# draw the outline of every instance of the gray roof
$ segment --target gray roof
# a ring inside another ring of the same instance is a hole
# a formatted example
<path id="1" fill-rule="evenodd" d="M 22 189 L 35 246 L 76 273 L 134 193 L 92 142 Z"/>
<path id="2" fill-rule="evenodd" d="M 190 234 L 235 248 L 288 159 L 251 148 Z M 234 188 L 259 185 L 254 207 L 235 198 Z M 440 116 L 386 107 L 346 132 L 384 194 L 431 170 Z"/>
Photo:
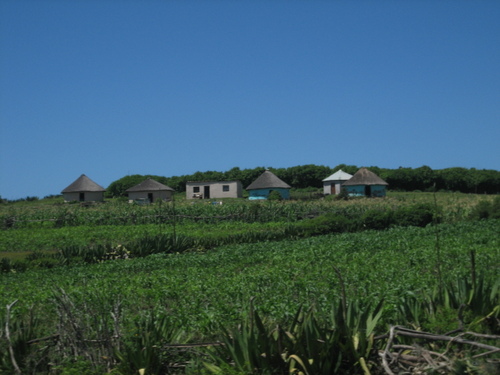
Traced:
<path id="1" fill-rule="evenodd" d="M 290 186 L 280 179 L 270 171 L 266 170 L 266 171 L 262 173 L 259 177 L 246 188 L 246 190 L 260 189 L 273 188 L 292 188 Z"/>
<path id="2" fill-rule="evenodd" d="M 339 170 L 328 177 L 322 180 L 322 181 L 326 182 L 327 181 L 346 181 L 353 177 L 351 174 L 345 172 L 340 169 L 341 170 Z"/>
<path id="3" fill-rule="evenodd" d="M 388 185 L 388 183 L 383 180 L 374 173 L 370 171 L 366 168 L 361 168 L 354 174 L 352 178 L 342 184 L 343 186 L 362 185 Z"/>
<path id="4" fill-rule="evenodd" d="M 174 191 L 174 189 L 166 185 L 160 183 L 155 180 L 148 178 L 139 184 L 132 187 L 126 190 L 126 192 L 133 192 L 154 191 Z"/>
<path id="5" fill-rule="evenodd" d="M 83 192 L 102 192 L 106 191 L 104 188 L 93 181 L 84 174 L 83 173 L 80 177 L 62 191 L 62 193 Z"/>

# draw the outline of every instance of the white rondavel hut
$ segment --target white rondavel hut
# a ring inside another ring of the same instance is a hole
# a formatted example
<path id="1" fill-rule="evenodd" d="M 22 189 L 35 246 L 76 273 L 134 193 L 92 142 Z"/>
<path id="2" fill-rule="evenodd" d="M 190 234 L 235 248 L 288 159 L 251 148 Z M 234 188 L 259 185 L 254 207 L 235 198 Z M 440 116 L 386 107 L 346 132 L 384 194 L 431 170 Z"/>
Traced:
<path id="1" fill-rule="evenodd" d="M 174 192 L 174 189 L 166 185 L 160 183 L 153 179 L 149 178 L 139 184 L 132 187 L 126 190 L 129 200 L 143 200 L 152 203 L 158 200 L 171 200 Z"/>
<path id="2" fill-rule="evenodd" d="M 353 177 L 352 175 L 341 170 L 339 170 L 334 173 L 328 177 L 323 180 L 323 195 L 336 195 L 340 194 L 342 188 L 342 184 L 347 181 Z"/>
<path id="3" fill-rule="evenodd" d="M 106 190 L 101 186 L 96 183 L 84 174 L 83 173 L 80 177 L 62 191 L 63 197 L 66 202 L 74 201 L 87 202 L 98 201 L 100 202 L 104 200 L 104 193 Z"/>

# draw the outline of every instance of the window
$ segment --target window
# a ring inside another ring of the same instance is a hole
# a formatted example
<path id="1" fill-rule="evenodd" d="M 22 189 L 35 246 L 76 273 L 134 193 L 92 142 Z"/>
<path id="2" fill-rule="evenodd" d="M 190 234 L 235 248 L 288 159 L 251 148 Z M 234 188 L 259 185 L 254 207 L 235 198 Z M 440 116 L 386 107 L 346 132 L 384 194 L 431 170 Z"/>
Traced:
<path id="1" fill-rule="evenodd" d="M 229 185 L 223 185 L 222 188 L 223 192 L 229 192 L 230 190 L 230 189 Z"/>
<path id="2" fill-rule="evenodd" d="M 199 193 L 200 191 L 200 187 L 198 186 L 194 186 L 193 188 L 193 192 L 195 193 Z"/>

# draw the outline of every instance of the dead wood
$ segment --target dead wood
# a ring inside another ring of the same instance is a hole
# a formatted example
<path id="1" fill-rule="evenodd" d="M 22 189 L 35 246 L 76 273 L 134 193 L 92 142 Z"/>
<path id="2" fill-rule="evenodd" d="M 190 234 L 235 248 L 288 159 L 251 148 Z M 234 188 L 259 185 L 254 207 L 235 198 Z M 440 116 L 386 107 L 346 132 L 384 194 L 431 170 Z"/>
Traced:
<path id="1" fill-rule="evenodd" d="M 484 349 L 488 351 L 470 357 L 473 358 L 484 358 L 500 352 L 500 348 L 492 345 L 470 339 L 464 338 L 466 336 L 477 339 L 488 340 L 500 340 L 500 336 L 494 335 L 487 335 L 471 332 L 463 332 L 455 336 L 447 335 L 442 335 L 408 329 L 400 326 L 393 326 L 387 335 L 379 336 L 380 340 L 387 338 L 385 349 L 378 352 L 382 367 L 386 374 L 393 375 L 402 371 L 413 373 L 430 370 L 445 374 L 451 372 L 453 365 L 453 358 L 449 358 L 446 354 L 453 344 L 476 349 Z M 416 344 L 412 345 L 404 345 L 395 343 L 397 336 L 409 337 L 424 343 L 423 345 L 435 342 L 442 342 L 446 343 L 443 354 Z M 492 359 L 490 362 L 496 361 Z"/>

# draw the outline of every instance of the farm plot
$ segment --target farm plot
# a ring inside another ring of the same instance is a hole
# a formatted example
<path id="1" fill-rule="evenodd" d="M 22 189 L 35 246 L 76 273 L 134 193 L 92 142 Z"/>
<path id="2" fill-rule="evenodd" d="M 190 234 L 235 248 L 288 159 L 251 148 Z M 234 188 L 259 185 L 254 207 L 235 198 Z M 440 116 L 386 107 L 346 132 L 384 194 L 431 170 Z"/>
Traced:
<path id="1" fill-rule="evenodd" d="M 110 261 L 94 265 L 55 268 L 50 270 L 33 270 L 23 273 L 1 275 L 0 302 L 4 307 L 16 300 L 15 315 L 17 319 L 31 315 L 36 317 L 35 337 L 50 336 L 62 328 L 58 325 L 61 303 L 71 305 L 88 327 L 102 326 L 103 322 L 96 318 L 108 320 L 112 311 L 120 315 L 118 331 L 124 343 L 136 333 L 133 323 L 148 316 L 166 320 L 186 341 L 195 342 L 220 339 L 221 327 L 235 327 L 247 313 L 250 299 L 268 325 L 286 325 L 291 322 L 299 306 L 314 307 L 320 320 L 325 321 L 345 288 L 347 300 L 362 300 L 366 303 L 384 300 L 384 313 L 374 332 L 386 332 L 389 323 L 416 324 L 415 320 L 401 322 L 400 303 L 411 295 L 423 301 L 439 287 L 438 265 L 441 269 L 443 284 L 453 285 L 459 280 L 470 280 L 471 270 L 470 253 L 475 253 L 475 273 L 488 282 L 496 280 L 500 256 L 499 236 L 500 222 L 495 220 L 422 228 L 395 228 L 391 230 L 321 236 L 299 240 L 225 246 L 206 253 L 161 254 L 139 259 Z M 456 314 L 449 313 L 438 323 L 432 319 L 423 319 L 420 323 L 425 328 L 440 326 L 443 331 L 456 326 Z M 436 255 L 436 233 L 439 234 L 440 260 Z M 342 284 L 335 270 L 339 270 L 343 280 Z M 62 359 L 50 358 L 56 362 Z"/>

